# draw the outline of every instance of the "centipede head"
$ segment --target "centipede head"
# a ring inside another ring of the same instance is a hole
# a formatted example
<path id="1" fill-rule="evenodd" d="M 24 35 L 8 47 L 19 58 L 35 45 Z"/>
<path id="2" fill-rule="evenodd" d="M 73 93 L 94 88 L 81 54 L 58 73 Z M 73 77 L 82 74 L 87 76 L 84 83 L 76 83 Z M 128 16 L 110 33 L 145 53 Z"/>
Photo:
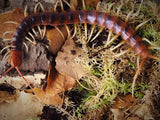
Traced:
<path id="1" fill-rule="evenodd" d="M 22 63 L 22 53 L 18 51 L 11 51 L 9 59 L 9 64 L 12 66 L 20 66 Z"/>

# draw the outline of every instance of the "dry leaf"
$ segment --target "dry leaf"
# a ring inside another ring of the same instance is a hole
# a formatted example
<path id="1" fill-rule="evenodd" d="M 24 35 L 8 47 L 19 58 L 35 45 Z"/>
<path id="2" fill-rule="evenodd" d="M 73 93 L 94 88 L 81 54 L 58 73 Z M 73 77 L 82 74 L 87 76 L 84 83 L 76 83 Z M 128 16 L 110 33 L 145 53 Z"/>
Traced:
<path id="1" fill-rule="evenodd" d="M 61 105 L 63 102 L 62 98 L 59 95 L 59 93 L 61 93 L 74 87 L 75 85 L 75 81 L 72 77 L 68 76 L 65 76 L 57 72 L 57 70 L 55 68 L 55 63 L 53 63 L 50 67 L 49 73 L 47 81 L 47 86 L 45 90 L 45 91 L 41 89 L 37 88 L 34 88 L 34 91 L 37 97 L 44 103 L 50 105 L 59 105 L 57 104 Z"/>
<path id="2" fill-rule="evenodd" d="M 114 116 L 114 120 L 124 120 L 124 114 L 121 110 L 117 109 L 111 109 L 112 112 Z"/>
<path id="3" fill-rule="evenodd" d="M 96 6 L 100 0 L 83 0 L 85 1 L 85 5 L 88 6 L 96 7 Z M 78 0 L 78 5 L 81 6 L 82 6 L 82 0 Z"/>
<path id="4" fill-rule="evenodd" d="M 65 43 L 62 48 L 58 53 L 57 57 L 56 58 L 56 68 L 58 72 L 64 75 L 69 76 L 70 76 L 75 79 L 78 79 L 85 75 L 87 73 L 83 67 L 80 63 L 76 63 L 78 62 L 75 60 L 83 54 L 83 51 L 75 45 L 74 41 L 72 40 L 74 39 L 67 39 Z"/>
<path id="5" fill-rule="evenodd" d="M 56 29 L 48 29 L 46 33 L 47 38 L 49 41 L 49 49 L 51 53 L 56 54 L 59 50 L 65 41 L 68 34 L 67 35 L 67 31 L 65 27 L 59 27 L 59 31 L 60 29 L 61 33 L 60 32 Z M 63 34 L 63 38 L 61 34 L 62 33 Z"/>
<path id="6" fill-rule="evenodd" d="M 153 115 L 152 116 L 151 109 L 150 109 L 150 106 L 146 104 L 140 104 L 140 105 L 137 105 L 133 107 L 133 109 L 134 111 L 133 111 L 133 114 L 135 114 L 141 118 L 143 118 L 144 120 L 154 120 Z M 135 109 L 135 110 L 134 109 Z"/>
<path id="7" fill-rule="evenodd" d="M 15 101 L 17 101 L 15 100 L 19 97 L 18 90 L 15 90 L 14 94 L 10 94 L 9 92 L 5 91 L 0 91 L 0 103 L 4 102 L 11 103 Z"/>
<path id="8" fill-rule="evenodd" d="M 141 119 L 140 118 L 136 116 L 137 117 L 129 117 L 125 120 L 143 120 Z"/>
<path id="9" fill-rule="evenodd" d="M 45 94 L 47 93 L 43 90 L 39 88 L 34 88 L 35 95 L 36 95 L 43 104 L 52 105 L 59 105 L 57 104 L 61 105 L 63 101 L 59 95 L 57 94 L 52 94 L 54 95 L 50 94 Z"/>
<path id="10" fill-rule="evenodd" d="M 9 103 L 1 103 L 0 106 L 0 120 L 26 120 L 28 118 L 33 117 L 37 117 L 38 114 L 41 114 L 43 106 L 39 100 L 38 101 L 36 96 L 35 98 L 35 95 L 30 94 L 26 93 L 23 91 L 21 91 L 19 95 L 19 96 L 15 102 Z"/>
<path id="11" fill-rule="evenodd" d="M 59 73 L 58 72 L 55 68 L 55 63 L 52 63 L 52 65 L 50 67 L 48 78 L 47 82 L 46 93 L 49 94 L 50 94 L 54 95 L 65 91 L 70 89 L 74 87 L 76 82 L 75 79 L 72 78 L 72 77 L 65 75 L 63 75 Z"/>
<path id="12" fill-rule="evenodd" d="M 20 9 L 21 8 L 17 8 L 12 11 L 0 14 L 0 36 L 3 36 L 3 33 L 7 31 L 14 31 L 16 29 L 17 25 L 12 23 L 6 23 L 4 22 L 11 21 L 19 23 L 23 20 L 24 16 L 24 10 Z M 5 38 L 11 38 L 12 36 L 12 34 L 7 34 L 6 33 Z"/>
<path id="13" fill-rule="evenodd" d="M 114 106 L 113 108 L 117 108 L 115 109 L 122 108 L 128 108 L 133 105 L 134 101 L 135 103 L 136 98 L 129 94 L 124 95 L 120 96 L 119 96 L 115 99 Z"/>

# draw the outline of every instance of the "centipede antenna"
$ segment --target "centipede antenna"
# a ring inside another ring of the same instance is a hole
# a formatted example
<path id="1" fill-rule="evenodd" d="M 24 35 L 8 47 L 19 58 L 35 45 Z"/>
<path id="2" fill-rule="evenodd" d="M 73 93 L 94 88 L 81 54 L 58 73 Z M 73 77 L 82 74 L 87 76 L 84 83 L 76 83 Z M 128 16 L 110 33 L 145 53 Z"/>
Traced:
<path id="1" fill-rule="evenodd" d="M 134 95 L 134 91 L 135 83 L 139 73 L 140 73 L 140 71 L 145 60 L 146 59 L 143 59 L 140 64 L 140 65 L 137 70 L 133 78 L 132 87 L 131 86 L 132 92 L 132 97 Z"/>
<path id="2" fill-rule="evenodd" d="M 9 39 L 5 39 L 1 40 L 4 42 L 13 40 L 10 38 Z"/>
<path id="3" fill-rule="evenodd" d="M 95 36 L 90 40 L 91 42 L 95 40 L 103 30 L 105 27 L 101 27 Z"/>
<path id="4" fill-rule="evenodd" d="M 30 42 L 35 45 L 36 43 L 31 40 L 30 38 L 26 37 L 24 38 Z"/>
<path id="5" fill-rule="evenodd" d="M 55 28 L 61 35 L 64 40 L 65 40 L 65 38 L 61 30 L 56 26 L 55 27 Z"/>
<path id="6" fill-rule="evenodd" d="M 24 9 L 24 16 L 26 17 L 27 16 L 27 12 L 28 6 L 26 5 Z"/>
<path id="7" fill-rule="evenodd" d="M 33 35 L 31 34 L 33 33 L 28 32 L 28 33 L 32 38 L 34 43 L 36 43 L 36 41 Z"/>
<path id="8" fill-rule="evenodd" d="M 28 47 L 24 41 L 23 44 L 25 46 L 27 53 L 28 51 Z"/>
<path id="9" fill-rule="evenodd" d="M 38 36 L 34 28 L 32 28 L 32 30 L 35 36 Z"/>
<path id="10" fill-rule="evenodd" d="M 136 25 L 135 31 L 139 30 L 138 29 L 149 21 L 152 19 L 150 19 L 141 23 L 137 26 Z"/>
<path id="11" fill-rule="evenodd" d="M 18 67 L 15 67 L 21 77 L 24 79 L 27 84 L 31 89 L 34 93 L 35 93 L 32 86 L 29 84 L 28 80 L 24 78 L 24 77 L 20 71 Z"/>
<path id="12" fill-rule="evenodd" d="M 95 29 L 96 25 L 93 25 L 89 36 L 88 39 L 87 43 L 88 42 L 89 42 L 93 33 L 94 29 Z"/>
<path id="13" fill-rule="evenodd" d="M 130 48 L 119 53 L 113 56 L 118 57 L 128 52 L 133 48 L 131 46 Z"/>
<path id="14" fill-rule="evenodd" d="M 18 22 L 11 21 L 7 21 L 2 24 L 9 24 L 7 23 L 11 24 L 9 23 L 14 24 L 18 25 Z"/>
<path id="15" fill-rule="evenodd" d="M 16 67 L 12 66 L 7 70 L 7 71 L 3 73 L 0 77 L 1 78 L 7 74 L 8 72 L 14 68 Z"/>
<path id="16" fill-rule="evenodd" d="M 5 35 L 8 34 L 12 34 L 14 32 L 12 31 L 7 31 L 3 33 L 2 37 L 3 39 Z"/>
<path id="17" fill-rule="evenodd" d="M 4 47 L 0 52 L 0 54 L 6 49 L 10 48 L 11 46 L 12 45 L 8 45 Z"/>
<path id="18" fill-rule="evenodd" d="M 108 8 L 107 13 L 110 13 L 111 7 L 116 3 L 111 3 L 113 4 L 110 4 Z"/>
<path id="19" fill-rule="evenodd" d="M 72 40 L 76 34 L 77 30 L 77 27 L 75 23 L 74 26 L 74 32 L 71 38 Z"/>
<path id="20" fill-rule="evenodd" d="M 112 51 L 116 49 L 128 41 L 123 40 L 123 41 L 113 48 L 111 48 L 111 52 Z"/>

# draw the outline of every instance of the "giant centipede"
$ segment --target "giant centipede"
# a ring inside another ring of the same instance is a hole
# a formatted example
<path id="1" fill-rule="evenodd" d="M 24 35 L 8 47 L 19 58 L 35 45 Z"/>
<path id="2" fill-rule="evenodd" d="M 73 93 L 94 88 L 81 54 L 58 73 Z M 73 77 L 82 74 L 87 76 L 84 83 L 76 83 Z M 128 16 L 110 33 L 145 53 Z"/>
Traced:
<path id="1" fill-rule="evenodd" d="M 147 50 L 147 46 L 143 43 L 142 39 L 139 35 L 135 34 L 135 30 L 126 24 L 127 23 L 121 20 L 117 17 L 103 12 L 92 11 L 82 10 L 79 11 L 75 10 L 74 11 L 70 11 L 66 12 L 67 11 L 57 12 L 47 12 L 35 13 L 28 16 L 24 18 L 22 22 L 19 24 L 14 32 L 11 42 L 11 50 L 10 55 L 9 62 L 11 66 L 0 78 L 9 72 L 11 69 L 16 68 L 20 75 L 25 79 L 22 75 L 18 67 L 21 65 L 22 61 L 22 45 L 25 36 L 28 31 L 35 26 L 44 25 L 49 25 L 53 26 L 58 25 L 75 24 L 80 23 L 88 23 L 94 25 L 98 25 L 102 27 L 106 27 L 107 29 L 111 30 L 116 34 L 121 36 L 124 41 L 128 41 L 129 44 L 131 48 L 135 48 L 134 49 L 137 54 L 137 55 L 141 56 L 142 60 L 138 70 L 137 70 L 136 74 L 138 74 L 140 69 L 142 66 L 146 58 L 151 58 L 156 59 L 156 57 L 151 55 Z"/>

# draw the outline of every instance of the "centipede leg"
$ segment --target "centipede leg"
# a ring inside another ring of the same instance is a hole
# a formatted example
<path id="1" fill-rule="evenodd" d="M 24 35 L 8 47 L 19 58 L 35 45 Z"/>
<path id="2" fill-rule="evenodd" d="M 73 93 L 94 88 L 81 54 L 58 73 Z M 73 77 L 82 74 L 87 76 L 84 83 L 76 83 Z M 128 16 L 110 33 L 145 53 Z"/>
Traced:
<path id="1" fill-rule="evenodd" d="M 27 53 L 28 51 L 28 47 L 24 41 L 23 44 L 25 46 L 26 50 Z"/>
<path id="2" fill-rule="evenodd" d="M 56 26 L 55 27 L 55 28 L 61 35 L 64 40 L 65 40 L 65 38 L 63 34 L 60 29 Z"/>
<path id="3" fill-rule="evenodd" d="M 85 2 L 86 1 L 82 0 L 82 5 L 84 10 L 86 10 L 86 7 Z"/>
<path id="4" fill-rule="evenodd" d="M 68 38 L 70 38 L 71 37 L 69 28 L 66 24 L 64 25 L 67 31 L 68 35 L 67 39 Z M 60 0 L 60 4 L 62 11 L 64 11 L 64 7 L 62 1 Z"/>
<path id="5" fill-rule="evenodd" d="M 9 24 L 7 23 L 11 24 L 9 23 L 17 25 L 20 23 L 12 21 L 11 21 L 7 21 L 2 24 Z"/>
<path id="6" fill-rule="evenodd" d="M 140 71 L 144 63 L 145 59 L 143 59 L 140 64 L 133 78 L 132 87 L 132 95 L 134 95 L 134 91 L 135 83 L 139 73 L 140 73 Z"/>
<path id="7" fill-rule="evenodd" d="M 118 8 L 117 10 L 116 17 L 120 16 L 119 15 L 119 13 L 123 5 L 123 2 Z"/>
<path id="8" fill-rule="evenodd" d="M 108 36 L 106 44 L 103 46 L 106 47 L 111 43 L 118 38 L 119 34 L 116 34 L 111 40 L 111 36 L 113 32 L 114 31 L 110 30 Z"/>
<path id="9" fill-rule="evenodd" d="M 43 36 L 40 26 L 37 26 L 39 33 L 41 37 Z"/>
<path id="10" fill-rule="evenodd" d="M 129 19 L 129 18 L 133 12 L 133 10 L 129 12 L 125 20 L 125 23 L 127 23 Z"/>
<path id="11" fill-rule="evenodd" d="M 111 48 L 111 52 L 112 51 L 116 49 L 128 41 L 123 40 L 123 41 L 113 48 Z"/>
<path id="12" fill-rule="evenodd" d="M 87 42 L 89 42 L 93 33 L 94 30 L 96 26 L 97 25 L 93 25 L 89 36 Z"/>
<path id="13" fill-rule="evenodd" d="M 46 33 L 46 26 L 43 26 L 44 28 L 42 36 L 42 40 L 43 39 Z"/>
<path id="14" fill-rule="evenodd" d="M 149 47 L 146 48 L 149 49 L 155 49 L 160 50 L 160 47 L 153 46 L 149 46 Z"/>
<path id="15" fill-rule="evenodd" d="M 39 1 L 35 6 L 34 9 L 34 13 L 37 13 L 37 9 L 39 5 L 41 9 L 44 13 L 45 11 L 45 10 L 43 6 Z"/>
<path id="16" fill-rule="evenodd" d="M 9 57 L 10 51 L 9 49 L 8 53 L 7 51 L 3 57 L 2 61 L 7 61 Z"/>
<path id="17" fill-rule="evenodd" d="M 75 23 L 74 26 L 74 32 L 71 38 L 72 40 L 76 34 L 77 30 L 77 27 Z"/>
<path id="18" fill-rule="evenodd" d="M 33 44 L 37 44 L 30 39 L 30 38 L 26 37 L 24 38 Z"/>
<path id="19" fill-rule="evenodd" d="M 34 13 L 37 13 L 37 9 L 39 5 L 40 7 L 43 13 L 44 11 L 45 13 L 45 10 L 43 6 L 39 1 L 35 6 L 34 9 Z M 41 37 L 41 39 L 43 39 L 45 35 L 46 31 L 46 26 L 44 26 L 43 34 L 41 29 L 40 26 L 37 26 L 39 32 Z M 33 29 L 31 30 L 35 33 L 33 30 Z"/>
<path id="20" fill-rule="evenodd" d="M 95 40 L 103 30 L 105 27 L 101 27 L 96 35 L 90 40 L 91 42 Z"/>
<path id="21" fill-rule="evenodd" d="M 147 57 L 160 61 L 160 58 L 152 55 L 150 55 Z"/>
<path id="22" fill-rule="evenodd" d="M 11 47 L 11 45 L 9 45 L 5 47 L 0 51 L 0 54 L 5 50 Z"/>
<path id="23" fill-rule="evenodd" d="M 125 50 L 122 52 L 115 55 L 113 56 L 118 57 L 128 52 L 133 48 L 131 46 L 129 49 Z"/>
<path id="24" fill-rule="evenodd" d="M 27 12 L 28 6 L 26 4 L 24 11 L 24 16 L 26 17 L 28 15 Z"/>
<path id="25" fill-rule="evenodd" d="M 137 26 L 136 25 L 135 31 L 139 30 L 138 29 L 149 21 L 152 19 L 150 19 L 148 20 L 143 22 Z"/>
<path id="26" fill-rule="evenodd" d="M 77 6 L 77 5 L 78 4 L 76 0 L 76 5 L 71 4 L 69 4 L 66 0 L 62 0 L 71 8 L 69 9 L 73 10 L 77 9 L 73 6 Z M 74 2 L 75 2 L 75 1 L 74 0 Z"/>
<path id="27" fill-rule="evenodd" d="M 27 33 L 32 37 L 33 41 L 34 42 L 31 42 L 36 44 L 36 41 L 33 35 L 29 32 Z"/>
<path id="28" fill-rule="evenodd" d="M 32 30 L 35 36 L 38 36 L 34 28 L 32 28 Z"/>
<path id="29" fill-rule="evenodd" d="M 10 38 L 9 39 L 5 39 L 1 40 L 4 42 L 7 41 L 11 41 L 13 39 Z"/>
<path id="30" fill-rule="evenodd" d="M 134 18 L 134 17 L 138 16 L 143 2 L 143 0 L 141 0 L 141 4 L 140 4 L 139 8 L 136 13 L 134 13 L 132 17 Z"/>
<path id="31" fill-rule="evenodd" d="M 112 7 L 115 3 L 111 3 L 113 4 L 110 4 L 107 10 L 107 14 L 108 12 L 109 14 Z"/>
<path id="32" fill-rule="evenodd" d="M 3 33 L 2 37 L 3 39 L 5 35 L 8 34 L 13 34 L 13 31 L 7 31 Z"/>

